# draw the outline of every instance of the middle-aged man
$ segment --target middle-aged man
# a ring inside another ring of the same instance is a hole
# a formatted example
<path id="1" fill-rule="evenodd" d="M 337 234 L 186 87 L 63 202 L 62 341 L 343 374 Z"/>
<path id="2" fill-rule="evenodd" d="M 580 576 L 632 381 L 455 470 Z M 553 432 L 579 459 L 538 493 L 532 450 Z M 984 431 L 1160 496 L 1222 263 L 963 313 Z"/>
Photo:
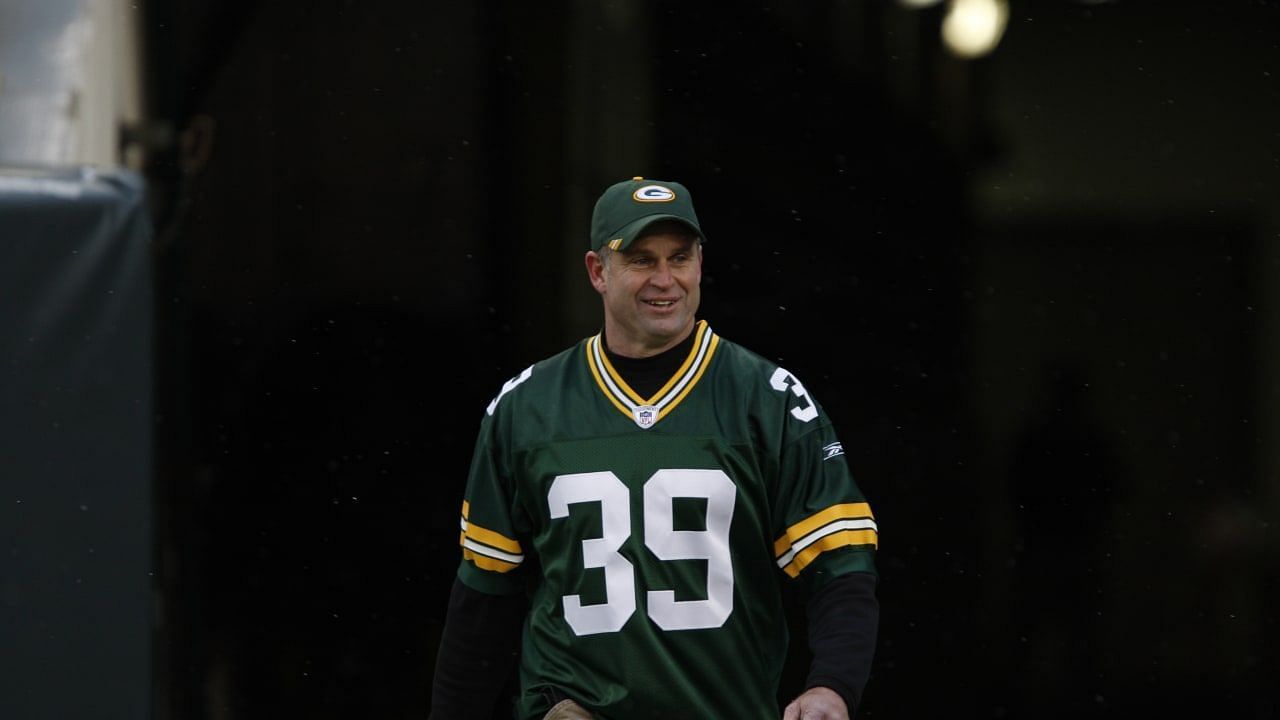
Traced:
<path id="1" fill-rule="evenodd" d="M 878 620 L 874 558 L 878 530 L 868 504 L 851 477 L 832 424 L 819 404 L 791 372 L 719 336 L 698 315 L 704 236 L 687 189 L 679 183 L 635 178 L 608 187 L 596 203 L 585 261 L 588 278 L 603 300 L 603 331 L 509 379 L 485 410 L 461 508 L 463 558 L 453 587 L 433 685 L 432 718 L 489 718 L 517 655 L 521 671 L 515 718 L 693 718 L 777 720 L 780 713 L 776 696 L 788 642 L 780 584 L 799 583 L 807 599 L 808 635 L 813 657 L 805 691 L 780 712 L 786 720 L 851 717 L 858 704 L 871 666 Z"/>

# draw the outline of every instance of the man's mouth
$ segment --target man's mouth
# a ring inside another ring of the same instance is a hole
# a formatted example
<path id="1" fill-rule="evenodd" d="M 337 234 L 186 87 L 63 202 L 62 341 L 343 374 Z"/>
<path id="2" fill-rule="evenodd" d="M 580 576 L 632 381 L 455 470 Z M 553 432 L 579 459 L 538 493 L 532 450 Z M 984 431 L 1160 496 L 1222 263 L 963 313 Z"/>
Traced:
<path id="1" fill-rule="evenodd" d="M 661 308 L 670 306 L 675 304 L 676 300 L 645 300 L 644 302 L 650 305 Z"/>

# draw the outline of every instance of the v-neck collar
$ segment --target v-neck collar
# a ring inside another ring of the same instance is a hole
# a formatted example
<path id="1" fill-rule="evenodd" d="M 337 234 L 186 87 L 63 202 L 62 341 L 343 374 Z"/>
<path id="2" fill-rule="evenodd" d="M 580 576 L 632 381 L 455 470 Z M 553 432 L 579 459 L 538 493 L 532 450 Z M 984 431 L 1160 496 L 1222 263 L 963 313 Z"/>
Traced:
<path id="1" fill-rule="evenodd" d="M 680 404 L 698 382 L 708 366 L 720 340 L 703 319 L 697 323 L 694 330 L 695 340 L 686 359 L 666 383 L 651 397 L 643 398 L 627 384 L 610 362 L 604 349 L 602 333 L 587 340 L 586 353 L 588 364 L 599 389 L 615 408 L 643 429 L 648 429 L 664 418 Z"/>

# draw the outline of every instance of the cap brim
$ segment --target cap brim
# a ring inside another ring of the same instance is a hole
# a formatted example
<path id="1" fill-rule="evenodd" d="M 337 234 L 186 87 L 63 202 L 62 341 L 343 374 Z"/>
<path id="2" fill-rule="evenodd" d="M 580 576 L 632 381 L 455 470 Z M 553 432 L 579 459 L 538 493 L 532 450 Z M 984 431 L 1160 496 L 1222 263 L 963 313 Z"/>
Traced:
<path id="1" fill-rule="evenodd" d="M 626 248 L 642 235 L 647 228 L 652 224 L 666 220 L 675 221 L 687 227 L 704 242 L 707 240 L 699 227 L 684 217 L 672 214 L 660 213 L 643 217 L 624 226 L 619 232 L 615 233 L 607 245 L 616 250 L 621 250 Z"/>

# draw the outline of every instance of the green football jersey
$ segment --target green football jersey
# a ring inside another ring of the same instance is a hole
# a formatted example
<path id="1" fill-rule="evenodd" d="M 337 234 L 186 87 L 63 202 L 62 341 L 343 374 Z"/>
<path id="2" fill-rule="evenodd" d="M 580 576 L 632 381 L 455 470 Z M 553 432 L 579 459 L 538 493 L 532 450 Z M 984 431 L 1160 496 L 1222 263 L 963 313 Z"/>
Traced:
<path id="1" fill-rule="evenodd" d="M 531 367 L 506 383 L 487 409 L 476 446 L 462 510 L 460 579 L 475 590 L 495 594 L 532 592 L 523 634 L 517 717 L 538 719 L 549 709 L 541 688 L 553 687 L 603 718 L 779 718 L 775 694 L 788 643 L 779 583 L 801 581 L 812 590 L 836 575 L 874 571 L 877 528 L 868 504 L 851 477 L 833 427 L 820 406 L 790 372 L 718 336 L 700 320 L 691 352 L 669 382 L 649 399 L 638 396 L 610 365 L 598 335 Z"/>

